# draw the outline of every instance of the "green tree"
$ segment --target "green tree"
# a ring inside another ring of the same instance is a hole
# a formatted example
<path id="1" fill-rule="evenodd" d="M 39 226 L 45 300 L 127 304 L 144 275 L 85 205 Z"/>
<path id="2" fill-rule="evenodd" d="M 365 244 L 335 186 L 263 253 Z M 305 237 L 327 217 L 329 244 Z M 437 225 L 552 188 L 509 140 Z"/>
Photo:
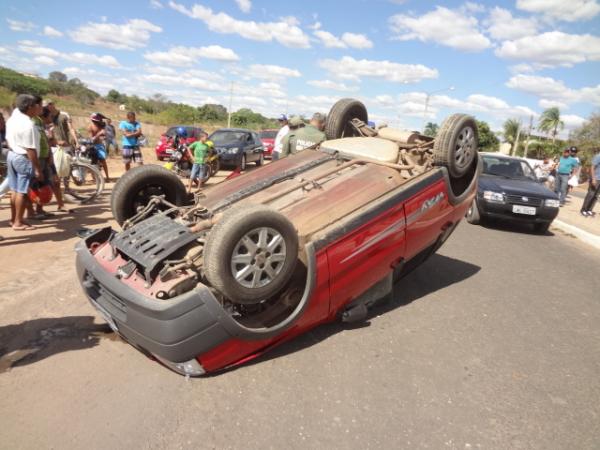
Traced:
<path id="1" fill-rule="evenodd" d="M 476 121 L 478 130 L 479 142 L 479 147 L 481 151 L 488 151 L 493 152 L 498 150 L 499 142 L 498 138 L 491 130 L 487 122 L 483 121 Z"/>
<path id="2" fill-rule="evenodd" d="M 429 122 L 425 126 L 423 134 L 430 137 L 434 137 L 436 136 L 439 129 L 439 125 L 437 123 Z"/>
<path id="3" fill-rule="evenodd" d="M 517 119 L 511 118 L 505 121 L 503 125 L 503 130 L 502 135 L 503 133 L 504 140 L 512 145 L 515 143 L 520 127 L 520 123 Z"/>
<path id="4" fill-rule="evenodd" d="M 116 90 L 114 89 L 110 89 L 106 96 L 106 100 L 116 103 L 122 103 L 121 100 L 123 96 L 123 95 Z"/>
<path id="5" fill-rule="evenodd" d="M 558 107 L 552 107 L 545 110 L 540 117 L 538 127 L 541 131 L 551 135 L 553 144 L 555 143 L 556 137 L 558 133 L 558 130 L 564 128 L 564 123 L 561 119 L 560 115 L 560 111 Z"/>
<path id="6" fill-rule="evenodd" d="M 48 74 L 48 80 L 60 82 L 64 83 L 68 81 L 68 79 L 67 75 L 59 71 L 53 71 Z"/>

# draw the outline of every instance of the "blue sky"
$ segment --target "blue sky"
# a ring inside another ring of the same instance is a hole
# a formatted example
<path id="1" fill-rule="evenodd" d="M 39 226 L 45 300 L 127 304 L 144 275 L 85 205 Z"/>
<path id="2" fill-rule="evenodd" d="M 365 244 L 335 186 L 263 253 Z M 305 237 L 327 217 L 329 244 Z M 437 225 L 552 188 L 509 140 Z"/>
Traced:
<path id="1" fill-rule="evenodd" d="M 0 65 L 43 76 L 56 69 L 78 78 L 102 94 L 112 88 L 145 97 L 160 92 L 175 100 L 198 106 L 211 101 L 229 105 L 229 90 L 233 82 L 233 110 L 246 106 L 265 114 L 326 112 L 336 99 L 351 96 L 364 100 L 374 120 L 413 129 L 420 128 L 424 120 L 439 122 L 452 112 L 466 112 L 490 123 L 495 130 L 509 117 L 520 118 L 525 123 L 549 106 L 559 105 L 568 132 L 600 107 L 600 5 L 597 0 L 519 0 L 502 2 L 389 0 L 312 1 L 292 2 L 248 0 L 156 0 L 87 2 L 2 0 L 0 34 Z M 430 97 L 428 112 L 424 115 L 427 93 Z"/>

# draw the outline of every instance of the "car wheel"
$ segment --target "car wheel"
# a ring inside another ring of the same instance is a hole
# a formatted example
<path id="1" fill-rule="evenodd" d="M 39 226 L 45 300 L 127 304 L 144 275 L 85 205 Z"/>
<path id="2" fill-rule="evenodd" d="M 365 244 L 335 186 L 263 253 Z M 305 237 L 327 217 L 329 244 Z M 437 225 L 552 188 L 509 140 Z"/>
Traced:
<path id="1" fill-rule="evenodd" d="M 243 304 L 255 304 L 276 294 L 284 287 L 291 277 L 297 262 L 298 252 L 298 241 L 296 229 L 290 221 L 280 213 L 263 204 L 230 209 L 210 231 L 203 254 L 205 275 L 210 284 L 233 302 Z"/>
<path id="2" fill-rule="evenodd" d="M 547 233 L 549 228 L 551 224 L 550 222 L 543 222 L 541 223 L 535 223 L 534 226 L 534 231 L 538 234 L 539 234 L 543 235 Z"/>
<path id="3" fill-rule="evenodd" d="M 466 218 L 467 222 L 476 225 L 480 223 L 481 221 L 480 213 L 475 199 L 474 199 L 471 204 L 468 210 L 467 209 Z"/>
<path id="4" fill-rule="evenodd" d="M 118 180 L 113 189 L 111 200 L 111 207 L 114 218 L 121 225 L 128 219 L 135 215 L 138 211 L 146 205 L 153 195 L 164 195 L 165 200 L 178 206 L 184 205 L 187 201 L 187 195 L 185 187 L 179 178 L 172 172 L 160 166 L 154 165 L 143 165 L 129 170 Z"/>
<path id="5" fill-rule="evenodd" d="M 240 168 L 241 171 L 245 171 L 246 170 L 247 160 L 246 156 L 247 155 L 243 154 L 241 159 Z"/>
<path id="6" fill-rule="evenodd" d="M 478 146 L 478 135 L 477 126 L 475 120 L 470 116 L 462 114 L 454 114 L 447 118 L 442 125 L 435 139 L 433 150 L 434 165 L 447 167 L 450 176 L 454 178 L 459 178 L 465 175 L 470 169 L 474 160 L 477 156 Z"/>
<path id="7" fill-rule="evenodd" d="M 261 153 L 259 158 L 256 162 L 257 167 L 258 166 L 262 166 L 264 162 L 264 155 L 265 154 Z"/>
<path id="8" fill-rule="evenodd" d="M 336 139 L 344 137 L 358 136 L 359 135 L 355 129 L 349 122 L 355 118 L 359 119 L 366 123 L 368 122 L 368 114 L 366 108 L 362 102 L 351 98 L 346 98 L 338 101 L 332 106 L 326 119 L 325 128 L 325 132 L 328 139 Z"/>
<path id="9" fill-rule="evenodd" d="M 158 161 L 164 161 L 164 157 L 160 156 L 157 156 Z"/>

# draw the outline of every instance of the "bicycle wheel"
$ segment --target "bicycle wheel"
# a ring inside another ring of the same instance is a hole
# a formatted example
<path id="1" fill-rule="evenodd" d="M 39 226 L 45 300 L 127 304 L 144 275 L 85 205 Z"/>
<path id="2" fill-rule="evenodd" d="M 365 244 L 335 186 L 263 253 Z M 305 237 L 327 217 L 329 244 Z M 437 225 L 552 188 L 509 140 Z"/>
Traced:
<path id="1" fill-rule="evenodd" d="M 102 191 L 104 187 L 104 180 L 101 175 L 99 170 L 95 167 L 91 165 L 79 162 L 73 162 L 70 169 L 70 173 L 68 177 L 63 178 L 65 189 L 65 193 L 80 201 L 82 203 L 88 202 L 96 198 Z"/>

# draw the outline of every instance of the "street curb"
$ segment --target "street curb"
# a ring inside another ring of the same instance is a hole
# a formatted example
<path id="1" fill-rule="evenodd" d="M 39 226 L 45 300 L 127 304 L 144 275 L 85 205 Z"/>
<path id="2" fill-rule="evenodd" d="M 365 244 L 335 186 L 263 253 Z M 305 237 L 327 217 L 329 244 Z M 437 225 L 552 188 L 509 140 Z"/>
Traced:
<path id="1" fill-rule="evenodd" d="M 574 226 L 560 220 L 556 219 L 552 223 L 552 225 L 564 231 L 572 234 L 582 241 L 599 249 L 600 249 L 600 236 L 591 233 L 581 229 L 581 228 Z"/>

